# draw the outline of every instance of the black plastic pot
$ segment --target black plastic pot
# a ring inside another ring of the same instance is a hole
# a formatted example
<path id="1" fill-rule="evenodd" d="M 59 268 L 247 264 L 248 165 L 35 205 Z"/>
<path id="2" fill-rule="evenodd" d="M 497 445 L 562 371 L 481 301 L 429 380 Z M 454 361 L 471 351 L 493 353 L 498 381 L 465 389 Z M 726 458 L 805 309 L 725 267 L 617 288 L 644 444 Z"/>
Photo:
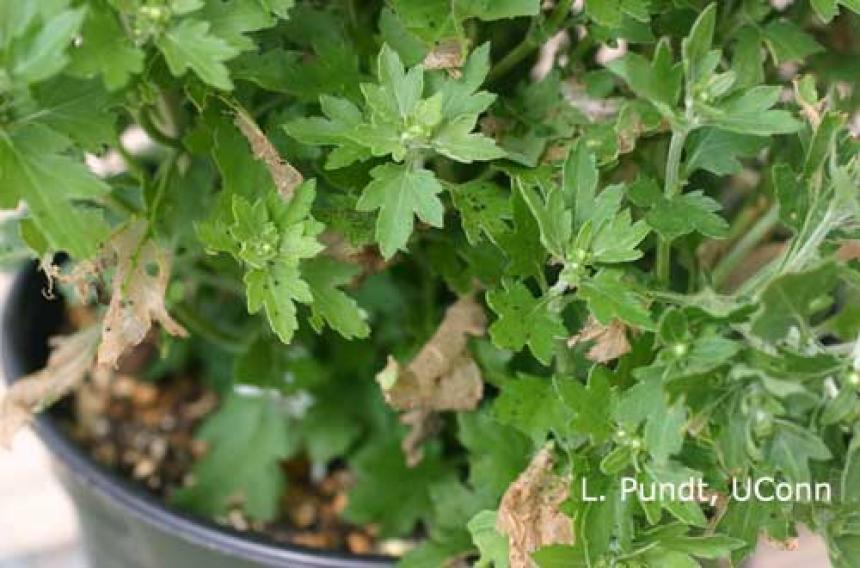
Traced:
<path id="1" fill-rule="evenodd" d="M 251 568 L 261 567 L 322 568 L 356 568 L 391 567 L 392 561 L 384 557 L 359 557 L 275 544 L 259 538 L 234 531 L 170 508 L 138 486 L 94 462 L 61 432 L 47 412 L 36 418 L 35 430 L 52 453 L 59 478 L 75 504 L 82 532 L 83 541 L 93 568 Z M 38 271 L 30 269 L 20 272 L 15 278 L 3 312 L 0 352 L 6 377 L 11 381 L 42 366 L 47 358 L 47 340 L 59 327 L 63 319 L 63 307 L 60 301 L 48 301 L 43 294 L 45 283 Z"/>

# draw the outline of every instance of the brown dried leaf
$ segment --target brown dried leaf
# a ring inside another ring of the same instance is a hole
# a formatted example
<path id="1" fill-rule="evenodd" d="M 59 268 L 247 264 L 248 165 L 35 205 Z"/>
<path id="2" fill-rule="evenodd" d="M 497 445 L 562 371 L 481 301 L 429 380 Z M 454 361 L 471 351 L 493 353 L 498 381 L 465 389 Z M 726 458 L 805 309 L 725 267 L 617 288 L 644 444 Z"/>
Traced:
<path id="1" fill-rule="evenodd" d="M 402 446 L 408 465 L 412 468 L 421 461 L 423 454 L 421 447 L 424 441 L 438 433 L 439 421 L 436 413 L 440 411 L 462 411 L 474 409 L 483 397 L 483 382 L 479 368 L 469 353 L 467 347 L 468 336 L 481 336 L 486 330 L 486 316 L 482 307 L 470 296 L 461 298 L 448 308 L 442 321 L 434 334 L 405 369 L 393 357 L 389 357 L 386 367 L 376 376 L 386 401 L 393 409 L 408 411 L 401 416 L 401 422 L 411 427 L 410 431 L 403 441 Z"/>
<path id="2" fill-rule="evenodd" d="M 841 261 L 848 262 L 853 260 L 860 259 L 860 240 L 843 240 L 841 243 L 836 253 L 836 257 Z"/>
<path id="3" fill-rule="evenodd" d="M 459 40 L 451 38 L 443 40 L 437 43 L 431 51 L 427 53 L 422 63 L 425 69 L 430 70 L 444 69 L 449 70 L 459 70 L 462 66 L 464 62 L 463 48 Z"/>
<path id="4" fill-rule="evenodd" d="M 112 282 L 112 296 L 102 324 L 102 340 L 99 346 L 97 361 L 99 366 L 116 367 L 119 358 L 130 348 L 139 344 L 146 336 L 155 320 L 171 335 L 184 337 L 188 335 L 187 331 L 170 316 L 163 304 L 170 274 L 170 255 L 153 241 L 146 238 L 146 222 L 136 220 L 114 235 L 109 243 L 116 260 L 116 267 Z"/>
<path id="5" fill-rule="evenodd" d="M 483 383 L 479 369 L 466 349 L 469 336 L 481 336 L 486 330 L 486 316 L 482 307 L 469 295 L 461 298 L 449 307 L 437 330 L 406 368 L 402 369 L 395 359 L 390 358 L 387 366 L 377 377 L 389 405 L 398 410 L 410 410 L 416 408 L 435 410 L 470 410 L 476 406 L 483 394 Z"/>
<path id="6" fill-rule="evenodd" d="M 423 443 L 437 434 L 441 431 L 442 423 L 437 413 L 426 409 L 418 408 L 403 413 L 400 417 L 400 422 L 411 428 L 404 438 L 401 445 L 408 467 L 414 467 L 420 463 L 423 458 Z"/>
<path id="7" fill-rule="evenodd" d="M 569 496 L 570 478 L 557 475 L 553 472 L 554 457 L 552 446 L 548 445 L 537 453 L 525 471 L 509 486 L 502 499 L 498 512 L 497 529 L 509 539 L 509 560 L 510 568 L 530 568 L 534 565 L 530 558 L 531 553 L 543 546 L 562 544 L 573 544 L 574 539 L 572 521 L 559 510 L 560 506 Z"/>
<path id="8" fill-rule="evenodd" d="M 8 390 L 0 405 L 0 445 L 8 447 L 15 433 L 32 420 L 34 413 L 48 406 L 69 392 L 80 383 L 91 368 L 100 336 L 98 326 L 93 326 L 70 335 L 51 338 L 52 352 L 45 367 L 41 370 L 17 380 Z"/>
<path id="9" fill-rule="evenodd" d="M 568 339 L 567 345 L 571 348 L 583 342 L 595 342 L 585 356 L 593 362 L 604 363 L 614 360 L 629 352 L 631 348 L 626 335 L 626 326 L 618 320 L 613 320 L 609 325 L 605 325 L 590 316 L 585 326 L 580 332 Z"/>
<path id="10" fill-rule="evenodd" d="M 300 172 L 280 156 L 279 152 L 251 116 L 241 109 L 237 109 L 234 122 L 249 143 L 253 154 L 258 160 L 262 160 L 266 166 L 275 185 L 277 190 L 285 200 L 289 200 L 298 186 L 302 183 L 303 178 Z"/>
<path id="11" fill-rule="evenodd" d="M 345 236 L 332 230 L 327 230 L 320 234 L 318 238 L 326 247 L 322 253 L 341 262 L 359 266 L 362 271 L 354 280 L 360 281 L 366 276 L 384 270 L 389 264 L 379 252 L 378 247 L 369 245 L 360 246 L 352 245 Z"/>

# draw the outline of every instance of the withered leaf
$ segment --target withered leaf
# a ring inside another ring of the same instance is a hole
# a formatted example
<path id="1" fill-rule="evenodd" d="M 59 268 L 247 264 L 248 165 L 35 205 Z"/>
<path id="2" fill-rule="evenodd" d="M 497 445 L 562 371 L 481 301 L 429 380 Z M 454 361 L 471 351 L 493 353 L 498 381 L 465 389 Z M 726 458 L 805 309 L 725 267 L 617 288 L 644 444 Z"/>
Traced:
<path id="1" fill-rule="evenodd" d="M 626 325 L 615 318 L 609 325 L 602 324 L 594 318 L 590 316 L 582 330 L 568 339 L 567 345 L 571 348 L 581 343 L 588 342 L 594 343 L 586 354 L 587 358 L 593 362 L 604 363 L 617 359 L 630 351 L 631 347 L 626 335 Z"/>
<path id="2" fill-rule="evenodd" d="M 486 332 L 486 316 L 482 307 L 470 296 L 461 298 L 447 309 L 444 317 L 435 333 L 408 365 L 404 369 L 393 357 L 389 357 L 386 367 L 376 376 L 387 403 L 394 409 L 406 411 L 400 421 L 411 428 L 401 444 L 409 466 L 414 467 L 422 460 L 422 443 L 438 432 L 439 419 L 436 413 L 442 411 L 462 411 L 474 409 L 483 397 L 483 382 L 479 368 L 468 352 L 467 345 L 469 336 L 479 336 Z"/>
<path id="3" fill-rule="evenodd" d="M 444 69 L 449 70 L 459 70 L 462 66 L 464 62 L 464 56 L 462 44 L 458 39 L 446 39 L 437 43 L 431 51 L 429 51 L 422 62 L 425 69 L 430 70 Z"/>
<path id="4" fill-rule="evenodd" d="M 394 358 L 389 358 L 388 365 L 377 377 L 389 406 L 399 410 L 421 408 L 439 411 L 444 410 L 470 410 L 476 406 L 483 394 L 483 383 L 479 369 L 466 349 L 469 336 L 481 336 L 486 330 L 486 316 L 482 307 L 470 296 L 461 298 L 447 309 L 445 316 L 434 334 L 409 364 L 403 369 Z"/>
<path id="5" fill-rule="evenodd" d="M 102 339 L 98 349 L 97 361 L 99 366 L 115 367 L 119 359 L 128 349 L 141 343 L 151 328 L 153 321 L 158 322 L 170 335 L 186 337 L 188 332 L 170 316 L 164 304 L 165 296 L 170 274 L 170 255 L 153 241 L 146 237 L 146 222 L 134 221 L 115 234 L 108 244 L 115 256 L 116 267 L 112 281 L 112 296 L 102 324 Z"/>
<path id="6" fill-rule="evenodd" d="M 81 382 L 92 367 L 100 335 L 98 326 L 94 325 L 70 335 L 53 337 L 50 341 L 52 350 L 46 366 L 41 370 L 17 380 L 8 390 L 0 405 L 0 445 L 8 446 L 16 432 L 31 421 L 35 413 L 48 406 L 69 392 Z"/>
<path id="7" fill-rule="evenodd" d="M 497 530 L 508 537 L 509 545 L 509 563 L 511 568 L 530 568 L 535 565 L 530 559 L 530 554 L 542 546 L 572 544 L 574 539 L 572 521 L 560 511 L 560 506 L 569 496 L 570 477 L 557 475 L 553 470 L 554 456 L 551 444 L 547 445 L 536 454 L 529 465 L 508 488 L 503 497 L 498 511 L 497 522 Z"/>
<path id="8" fill-rule="evenodd" d="M 411 428 L 404 438 L 401 445 L 408 467 L 415 467 L 423 458 L 423 443 L 437 434 L 441 430 L 442 422 L 436 412 L 420 408 L 417 408 L 403 413 L 400 417 L 400 422 Z"/>
<path id="9" fill-rule="evenodd" d="M 287 161 L 281 157 L 279 152 L 250 115 L 242 109 L 237 109 L 234 123 L 249 143 L 253 154 L 258 160 L 262 160 L 268 170 L 278 192 L 285 200 L 289 200 L 303 180 L 301 173 Z"/>

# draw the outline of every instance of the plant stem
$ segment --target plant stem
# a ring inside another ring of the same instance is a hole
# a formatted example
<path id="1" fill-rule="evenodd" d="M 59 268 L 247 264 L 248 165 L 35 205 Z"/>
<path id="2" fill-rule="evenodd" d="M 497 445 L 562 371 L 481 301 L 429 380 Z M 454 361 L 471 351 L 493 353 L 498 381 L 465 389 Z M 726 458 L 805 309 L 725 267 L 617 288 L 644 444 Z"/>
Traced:
<path id="1" fill-rule="evenodd" d="M 176 303 L 172 309 L 172 313 L 181 324 L 190 330 L 196 335 L 230 353 L 244 353 L 247 349 L 247 343 L 240 337 L 236 336 L 217 328 L 208 321 L 202 318 L 198 313 L 185 303 Z"/>
<path id="2" fill-rule="evenodd" d="M 184 148 L 179 140 L 171 137 L 161 131 L 154 123 L 146 108 L 143 108 L 137 115 L 137 121 L 139 125 L 153 141 L 162 145 L 182 151 Z"/>
<path id="3" fill-rule="evenodd" d="M 682 153 L 689 131 L 687 126 L 673 127 L 667 159 L 665 175 L 664 196 L 670 200 L 680 192 L 679 172 Z M 669 284 L 671 253 L 671 241 L 661 237 L 657 250 L 656 269 L 658 280 L 664 284 Z"/>
<path id="4" fill-rule="evenodd" d="M 163 164 L 158 173 L 158 179 L 156 188 L 156 192 L 150 205 L 150 209 L 148 213 L 149 232 L 153 231 L 156 222 L 158 211 L 164 196 L 168 184 L 172 175 L 178 159 L 178 154 L 174 152 L 170 156 Z"/>
<path id="5" fill-rule="evenodd" d="M 757 246 L 766 235 L 778 223 L 778 207 L 775 203 L 765 214 L 760 217 L 746 233 L 719 262 L 712 272 L 712 283 L 715 289 L 719 290 L 721 286 L 739 263 L 753 248 Z"/>
<path id="6" fill-rule="evenodd" d="M 533 23 L 523 39 L 496 64 L 491 69 L 487 77 L 487 82 L 493 82 L 506 74 L 528 56 L 545 41 L 557 33 L 564 23 L 571 10 L 573 0 L 559 0 L 552 12 L 546 19 L 543 25 Z"/>

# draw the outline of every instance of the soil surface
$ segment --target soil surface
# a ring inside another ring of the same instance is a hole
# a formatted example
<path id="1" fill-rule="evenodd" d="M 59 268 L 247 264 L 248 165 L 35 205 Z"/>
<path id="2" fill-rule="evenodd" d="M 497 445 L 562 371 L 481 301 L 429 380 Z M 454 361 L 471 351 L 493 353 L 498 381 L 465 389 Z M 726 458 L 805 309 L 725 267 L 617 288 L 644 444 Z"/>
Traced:
<path id="1" fill-rule="evenodd" d="M 172 493 L 187 482 L 194 462 L 207 451 L 205 443 L 194 439 L 194 433 L 203 419 L 218 406 L 217 396 L 191 377 L 179 377 L 152 383 L 140 380 L 120 369 L 118 375 L 102 380 L 97 376 L 77 392 L 72 412 L 66 414 L 64 427 L 72 438 L 84 447 L 96 461 L 139 483 L 150 492 L 168 502 Z M 360 554 L 389 554 L 403 551 L 407 543 L 378 540 L 373 526 L 359 527 L 347 524 L 339 517 L 347 503 L 347 492 L 351 481 L 349 473 L 341 467 L 313 476 L 311 466 L 304 458 L 284 462 L 283 468 L 288 480 L 288 489 L 282 501 L 282 515 L 274 522 L 264 524 L 248 520 L 238 508 L 216 521 L 240 531 L 256 531 L 276 542 Z"/>

